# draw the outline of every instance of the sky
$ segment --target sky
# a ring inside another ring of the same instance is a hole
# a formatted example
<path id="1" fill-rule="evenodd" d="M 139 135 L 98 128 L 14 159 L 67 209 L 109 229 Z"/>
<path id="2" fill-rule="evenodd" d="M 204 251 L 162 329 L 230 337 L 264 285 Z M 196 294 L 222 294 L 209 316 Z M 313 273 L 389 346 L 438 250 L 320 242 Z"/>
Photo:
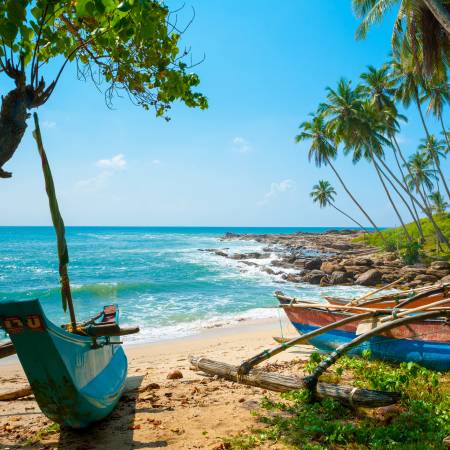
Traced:
<path id="1" fill-rule="evenodd" d="M 207 111 L 194 110 L 177 103 L 171 111 L 171 121 L 167 122 L 123 99 L 116 99 L 113 110 L 107 108 L 102 94 L 91 83 L 78 80 L 73 66 L 65 72 L 51 99 L 39 111 L 44 142 L 53 172 L 62 213 L 67 225 L 197 226 L 353 226 L 350 221 L 331 208 L 321 209 L 310 200 L 309 191 L 320 178 L 330 181 L 337 191 L 336 205 L 367 225 L 328 167 L 317 168 L 307 160 L 308 143 L 295 144 L 298 127 L 325 97 L 325 87 L 336 85 L 340 77 L 356 80 L 369 64 L 379 66 L 389 58 L 392 17 L 371 30 L 366 41 L 356 41 L 354 35 L 358 22 L 352 13 L 350 0 L 288 0 L 280 3 L 270 0 L 187 0 L 177 23 L 187 23 L 195 9 L 195 19 L 183 38 L 183 44 L 191 48 L 194 61 L 205 59 L 195 70 L 201 78 L 200 90 L 208 97 L 210 107 Z M 0 181 L 0 225 L 47 225 L 51 223 L 36 146 L 32 137 L 30 119 L 28 130 L 15 156 L 4 168 L 13 172 L 13 179 Z M 364 162 L 354 166 L 350 159 L 341 155 L 335 164 L 350 188 L 381 227 L 399 224 L 371 167 Z M 424 133 L 415 110 L 405 111 L 410 121 L 402 127 L 399 140 L 406 155 L 414 152 Z M 5 95 L 12 85 L 0 75 L 0 94 Z M 427 120 L 432 131 L 441 131 L 430 115 Z M 52 64 L 46 72 L 53 75 L 59 66 Z M 183 3 L 170 1 L 173 10 Z M 444 170 L 448 175 L 449 165 L 446 161 Z M 448 110 L 443 118 L 449 123 Z"/>

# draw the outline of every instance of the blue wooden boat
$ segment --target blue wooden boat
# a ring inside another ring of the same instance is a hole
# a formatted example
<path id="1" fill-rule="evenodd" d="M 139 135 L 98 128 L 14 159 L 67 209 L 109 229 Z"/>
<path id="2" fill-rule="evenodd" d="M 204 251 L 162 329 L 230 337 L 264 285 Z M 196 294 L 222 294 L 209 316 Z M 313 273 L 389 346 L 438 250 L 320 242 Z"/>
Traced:
<path id="1" fill-rule="evenodd" d="M 394 362 L 415 362 L 433 370 L 450 371 L 450 328 L 447 320 L 438 318 L 420 321 L 393 329 L 388 332 L 373 337 L 354 348 L 348 354 L 361 355 L 365 350 L 369 350 L 372 358 Z M 345 318 L 355 313 L 327 309 L 325 305 L 307 306 L 295 305 L 295 301 L 289 302 L 279 299 L 282 307 L 293 325 L 302 335 Z M 329 352 L 336 350 L 339 346 L 351 342 L 358 334 L 359 321 L 354 321 L 343 326 L 326 332 L 309 339 L 309 343 L 322 351 Z"/>
<path id="2" fill-rule="evenodd" d="M 46 317 L 38 300 L 0 302 L 0 324 L 9 334 L 18 356 L 40 408 L 45 415 L 57 423 L 75 428 L 82 428 L 105 417 L 113 410 L 121 395 L 127 374 L 127 359 L 117 335 L 125 333 L 119 327 L 119 312 L 116 305 L 107 306 L 95 319 L 87 322 L 74 333 L 54 324 Z"/>

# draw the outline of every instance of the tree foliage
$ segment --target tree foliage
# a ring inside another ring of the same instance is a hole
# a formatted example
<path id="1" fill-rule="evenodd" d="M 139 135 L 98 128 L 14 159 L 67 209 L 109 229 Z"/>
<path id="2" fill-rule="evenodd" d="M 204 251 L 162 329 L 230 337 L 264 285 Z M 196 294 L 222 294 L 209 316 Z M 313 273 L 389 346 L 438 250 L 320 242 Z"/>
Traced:
<path id="1" fill-rule="evenodd" d="M 68 63 L 76 64 L 79 77 L 90 80 L 105 93 L 107 105 L 111 106 L 114 97 L 125 94 L 136 104 L 147 110 L 152 108 L 158 116 L 166 117 L 172 103 L 178 100 L 190 107 L 207 108 L 206 97 L 195 90 L 199 83 L 199 77 L 190 71 L 193 64 L 187 60 L 190 51 L 181 48 L 180 38 L 184 30 L 178 27 L 176 13 L 171 13 L 165 3 L 155 0 L 79 0 L 75 1 L 41 0 L 1 0 L 0 5 L 0 73 L 12 79 L 16 88 L 12 100 L 24 102 L 26 109 L 37 107 L 45 103 L 54 91 L 60 77 Z M 0 144 L 0 168 L 5 163 L 5 152 L 15 150 L 6 148 L 11 140 Z M 47 80 L 42 77 L 44 67 L 53 62 L 45 74 L 57 67 L 51 79 Z M 3 103 L 1 120 L 20 119 L 10 117 L 7 104 Z"/>

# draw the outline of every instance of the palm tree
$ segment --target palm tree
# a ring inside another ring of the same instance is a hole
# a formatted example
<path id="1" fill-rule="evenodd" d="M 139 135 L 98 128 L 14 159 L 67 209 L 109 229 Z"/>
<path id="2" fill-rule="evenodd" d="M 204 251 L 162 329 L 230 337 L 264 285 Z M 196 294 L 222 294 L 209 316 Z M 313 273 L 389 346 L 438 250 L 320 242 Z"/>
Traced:
<path id="1" fill-rule="evenodd" d="M 396 81 L 392 76 L 391 69 L 388 63 L 384 64 L 378 69 L 372 66 L 368 66 L 367 71 L 361 74 L 360 77 L 364 83 L 362 89 L 364 93 L 371 101 L 378 111 L 382 111 L 384 109 L 392 109 L 396 112 L 394 97 L 396 90 Z"/>
<path id="2" fill-rule="evenodd" d="M 356 14 L 362 21 L 357 30 L 356 35 L 358 39 L 365 38 L 370 27 L 374 24 L 380 22 L 392 7 L 399 5 L 396 19 L 394 24 L 392 36 L 392 47 L 394 54 L 401 58 L 406 57 L 412 57 L 415 66 L 420 68 L 422 73 L 428 76 L 432 74 L 445 76 L 448 65 L 448 36 L 450 32 L 450 6 L 447 1 L 439 0 L 352 0 L 353 8 Z"/>
<path id="3" fill-rule="evenodd" d="M 313 186 L 313 189 L 310 194 L 312 198 L 314 203 L 319 203 L 320 208 L 325 208 L 327 205 L 332 207 L 355 223 L 359 227 L 367 232 L 367 230 L 358 222 L 348 214 L 343 211 L 337 207 L 334 203 L 334 197 L 336 194 L 335 190 L 328 181 L 324 180 L 319 180 L 319 182 Z"/>
<path id="4" fill-rule="evenodd" d="M 426 138 L 421 140 L 422 143 L 419 146 L 419 150 L 428 158 L 433 161 L 436 170 L 439 174 L 447 194 L 450 200 L 450 193 L 449 188 L 445 179 L 440 163 L 440 158 L 445 158 L 445 147 L 442 142 L 436 139 L 434 135 L 430 135 Z"/>
<path id="5" fill-rule="evenodd" d="M 311 145 L 308 152 L 308 158 L 310 162 L 313 158 L 317 167 L 324 165 L 329 165 L 338 179 L 345 191 L 365 216 L 376 231 L 384 242 L 386 240 L 372 219 L 351 192 L 336 169 L 332 161 L 337 157 L 337 148 L 331 136 L 329 128 L 326 123 L 322 112 L 315 115 L 311 113 L 312 120 L 303 122 L 299 127 L 302 131 L 297 135 L 295 139 L 297 143 L 306 140 L 311 141 Z"/>
<path id="6" fill-rule="evenodd" d="M 425 83 L 425 82 L 422 76 L 417 74 L 412 59 L 410 59 L 401 63 L 395 60 L 391 62 L 393 75 L 397 82 L 396 98 L 401 101 L 404 107 L 408 108 L 413 101 L 416 105 L 427 137 L 431 134 L 429 133 L 421 107 L 420 94 L 420 89 Z"/>
<path id="7" fill-rule="evenodd" d="M 407 179 L 410 187 L 415 189 L 421 196 L 428 210 L 431 211 L 430 205 L 427 200 L 427 191 L 431 192 L 434 187 L 434 183 L 437 179 L 435 172 L 435 170 L 430 168 L 430 159 L 425 155 L 419 152 L 415 152 L 409 159 L 408 164 L 411 175 L 407 174 Z"/>
<path id="8" fill-rule="evenodd" d="M 428 113 L 431 112 L 439 119 L 447 145 L 447 151 L 450 151 L 450 143 L 448 135 L 444 124 L 443 117 L 443 113 L 444 105 L 450 103 L 450 88 L 449 84 L 447 80 L 439 82 L 433 79 L 425 84 L 424 95 L 422 100 L 429 102 L 427 110 Z"/>
<path id="9" fill-rule="evenodd" d="M 360 104 L 359 119 L 359 124 L 354 128 L 352 138 L 345 141 L 345 153 L 353 152 L 353 163 L 357 163 L 361 158 L 365 158 L 372 164 L 385 192 L 388 199 L 399 221 L 408 240 L 411 241 L 411 237 L 406 227 L 402 217 L 394 201 L 382 175 L 377 159 L 384 157 L 384 150 L 383 146 L 389 146 L 391 142 L 382 135 L 385 129 L 384 125 L 380 121 L 380 116 L 376 108 L 371 101 L 366 101 Z"/>
<path id="10" fill-rule="evenodd" d="M 394 100 L 396 81 L 392 75 L 391 69 L 389 64 L 384 64 L 379 70 L 370 65 L 367 72 L 363 73 L 360 77 L 363 81 L 363 92 L 369 98 L 371 105 L 375 107 L 379 114 L 381 123 L 384 124 L 384 133 L 388 138 L 403 180 L 404 187 L 408 187 L 400 164 L 397 157 L 396 146 L 398 146 L 395 136 L 400 129 L 399 120 L 407 121 L 406 117 L 398 113 Z M 410 198 L 412 209 L 393 182 L 380 168 L 378 168 L 403 202 L 411 215 L 412 218 L 415 223 L 422 240 L 424 240 L 423 232 L 418 214 L 413 200 L 411 197 L 411 192 L 406 188 L 408 195 Z"/>
<path id="11" fill-rule="evenodd" d="M 446 209 L 450 206 L 448 202 L 447 203 L 439 191 L 435 191 L 437 192 L 434 192 L 429 195 L 429 199 L 431 200 L 432 204 L 431 209 L 437 214 L 441 214 L 445 213 Z"/>

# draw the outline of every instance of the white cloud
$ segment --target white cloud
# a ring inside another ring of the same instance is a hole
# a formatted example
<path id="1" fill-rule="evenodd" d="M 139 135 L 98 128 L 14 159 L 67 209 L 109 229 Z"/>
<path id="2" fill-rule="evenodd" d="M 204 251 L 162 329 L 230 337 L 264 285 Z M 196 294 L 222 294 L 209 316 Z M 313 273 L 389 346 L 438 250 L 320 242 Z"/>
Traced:
<path id="1" fill-rule="evenodd" d="M 42 128 L 51 129 L 56 127 L 56 122 L 52 121 L 43 121 L 41 124 Z"/>
<path id="2" fill-rule="evenodd" d="M 161 163 L 162 162 L 158 159 L 154 159 L 152 162 L 153 165 L 160 165 Z"/>
<path id="3" fill-rule="evenodd" d="M 126 168 L 127 163 L 123 154 L 119 154 L 114 156 L 110 159 L 104 159 L 97 161 L 95 165 L 100 168 L 100 172 L 95 176 L 91 178 L 85 180 L 81 180 L 76 183 L 75 188 L 79 190 L 90 191 L 96 191 L 103 188 L 107 185 L 109 179 L 116 173 L 122 171 Z"/>
<path id="4" fill-rule="evenodd" d="M 242 137 L 235 137 L 232 141 L 234 150 L 240 153 L 246 154 L 252 151 L 252 147 L 248 141 Z"/>
<path id="5" fill-rule="evenodd" d="M 262 206 L 267 204 L 278 197 L 283 193 L 295 190 L 295 183 L 292 179 L 288 179 L 278 182 L 272 182 L 269 190 L 264 196 L 263 200 L 259 201 L 258 205 Z"/>
<path id="6" fill-rule="evenodd" d="M 110 171 L 114 172 L 122 170 L 124 170 L 126 166 L 126 161 L 123 154 L 118 154 L 109 159 L 104 159 L 97 161 L 96 166 L 106 171 Z"/>

